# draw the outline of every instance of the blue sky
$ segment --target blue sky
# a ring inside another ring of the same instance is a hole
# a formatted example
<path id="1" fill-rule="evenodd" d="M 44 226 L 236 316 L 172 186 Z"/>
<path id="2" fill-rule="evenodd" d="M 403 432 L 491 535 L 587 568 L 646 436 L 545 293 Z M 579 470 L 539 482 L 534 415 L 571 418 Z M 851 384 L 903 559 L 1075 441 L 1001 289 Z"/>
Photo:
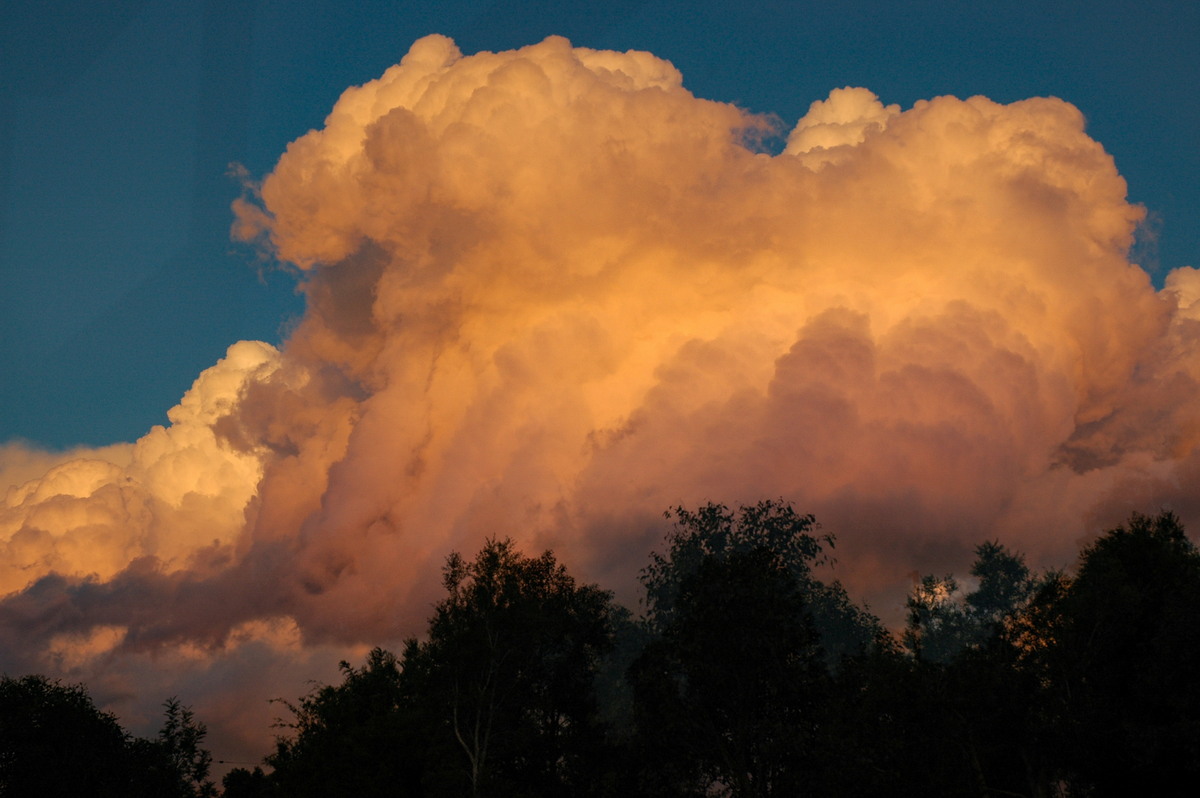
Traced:
<path id="1" fill-rule="evenodd" d="M 518 47 L 557 33 L 588 47 L 648 50 L 675 63 L 693 94 L 779 115 L 787 127 L 833 88 L 858 84 L 903 107 L 930 96 L 983 94 L 1002 103 L 1039 95 L 1057 95 L 1077 105 L 1087 116 L 1090 134 L 1105 145 L 1152 220 L 1134 256 L 1159 280 L 1172 267 L 1200 264 L 1200 98 L 1195 87 L 1200 39 L 1200 4 L 1189 2 L 916 2 L 803 2 L 799 0 L 736 4 L 674 0 L 623 0 L 589 5 L 567 2 L 304 2 L 51 2 L 7 5 L 0 12 L 0 424 L 0 441 L 21 438 L 50 448 L 133 440 L 158 422 L 197 376 L 239 338 L 280 342 L 289 321 L 303 310 L 290 275 L 262 268 L 252 252 L 229 243 L 230 203 L 240 192 L 228 164 L 241 163 L 256 178 L 268 172 L 289 141 L 318 126 L 342 90 L 376 77 L 423 35 L 437 31 L 453 37 L 465 53 Z"/>

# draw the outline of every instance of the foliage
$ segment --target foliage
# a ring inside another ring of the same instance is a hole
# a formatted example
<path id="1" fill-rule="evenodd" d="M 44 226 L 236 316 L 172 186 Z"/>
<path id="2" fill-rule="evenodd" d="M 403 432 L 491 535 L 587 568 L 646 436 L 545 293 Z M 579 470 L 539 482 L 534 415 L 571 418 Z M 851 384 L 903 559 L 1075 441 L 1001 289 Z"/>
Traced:
<path id="1" fill-rule="evenodd" d="M 293 729 L 293 736 L 277 739 L 276 752 L 266 759 L 274 770 L 271 781 L 287 796 L 357 796 L 390 795 L 406 786 L 410 791 L 419 789 L 421 769 L 420 738 L 412 720 L 417 712 L 414 698 L 395 655 L 377 647 L 368 654 L 365 665 L 357 669 L 344 661 L 339 664 L 344 679 L 340 685 L 317 687 L 295 704 L 284 702 L 294 719 L 283 727 Z M 254 778 L 240 775 L 241 789 L 256 787 Z"/>
<path id="2" fill-rule="evenodd" d="M 977 546 L 975 559 L 970 572 L 978 587 L 962 596 L 953 577 L 924 577 L 907 601 L 909 618 L 901 640 L 915 659 L 910 680 L 917 688 L 925 717 L 934 723 L 925 731 L 926 744 L 944 750 L 933 781 L 922 790 L 942 790 L 954 795 L 966 792 L 1039 794 L 1049 788 L 1053 766 L 1045 741 L 1050 734 L 1044 685 L 1037 673 L 1023 666 L 1023 646 L 1036 645 L 1029 633 L 1041 634 L 1028 624 L 1038 593 L 1056 580 L 1053 573 L 1037 579 L 1020 556 L 994 541 Z"/>
<path id="3" fill-rule="evenodd" d="M 315 688 L 288 707 L 293 716 L 264 770 L 233 770 L 223 781 L 228 798 L 331 796 L 596 796 L 961 795 L 1096 796 L 1174 793 L 1200 776 L 1200 556 L 1174 515 L 1134 516 L 1083 548 L 1075 571 L 1032 575 L 1021 556 L 992 541 L 977 547 L 968 591 L 951 576 L 923 579 L 908 600 L 909 620 L 901 639 L 891 638 L 834 583 L 827 586 L 815 577 L 833 538 L 816 536 L 816 522 L 781 503 L 765 502 L 733 512 L 721 505 L 676 511 L 666 547 L 643 572 L 647 618 L 638 621 L 596 586 L 578 584 L 550 552 L 528 558 L 507 541 L 489 541 L 473 560 L 451 554 L 444 569 L 445 598 L 435 606 L 424 640 L 408 640 L 400 656 L 375 648 L 360 668 L 343 662 L 341 684 Z M 163 728 L 153 740 L 133 739 L 77 685 L 67 686 L 36 676 L 0 679 L 0 796 L 129 795 L 177 798 L 213 795 L 204 726 L 174 697 L 165 703 Z M 829 618 L 846 620 L 855 634 L 838 638 Z"/>
<path id="4" fill-rule="evenodd" d="M 831 534 L 816 535 L 820 527 L 812 515 L 798 513 L 789 503 L 770 500 L 739 507 L 736 512 L 721 504 L 709 503 L 694 511 L 679 506 L 665 515 L 676 520 L 667 537 L 667 553 L 651 552 L 650 563 L 640 574 L 645 591 L 646 615 L 652 629 L 660 631 L 669 626 L 683 582 L 708 558 L 723 559 L 735 554 L 761 550 L 771 552 L 779 567 L 788 572 L 801 592 L 830 663 L 837 663 L 842 657 L 862 653 L 886 635 L 877 618 L 853 603 L 839 582 L 824 583 L 813 574 L 816 567 L 833 563 L 825 548 L 833 549 L 835 541 Z"/>
<path id="5" fill-rule="evenodd" d="M 732 553 L 764 549 L 774 553 L 796 579 L 808 578 L 813 563 L 823 560 L 823 545 L 833 546 L 833 536 L 814 537 L 811 533 L 819 528 L 813 516 L 798 514 L 790 504 L 765 501 L 755 505 L 740 507 L 736 514 L 721 504 L 709 503 L 694 511 L 679 506 L 663 515 L 676 518 L 673 527 L 667 534 L 668 552 L 664 555 L 652 551 L 649 565 L 643 569 L 641 578 L 646 594 L 645 603 L 648 617 L 654 626 L 664 628 L 671 619 L 683 581 L 698 570 L 706 558 L 723 558 Z"/>
<path id="6" fill-rule="evenodd" d="M 1111 530 L 1083 550 L 1075 578 L 1057 581 L 1039 596 L 1037 613 L 1044 640 L 1028 647 L 1027 659 L 1047 683 L 1053 700 L 1055 747 L 1062 775 L 1081 792 L 1096 795 L 1169 794 L 1200 776 L 1200 689 L 1194 676 L 1200 671 L 1200 553 L 1170 512 L 1151 517 L 1135 514 L 1128 523 Z"/>
<path id="7" fill-rule="evenodd" d="M 216 794 L 215 787 L 208 777 L 212 759 L 210 752 L 202 748 L 201 744 L 207 734 L 206 726 L 196 720 L 191 709 L 182 705 L 176 696 L 164 702 L 164 724 L 158 735 L 157 742 L 167 763 L 167 773 L 171 774 L 174 784 L 173 794 L 198 798 L 210 798 Z"/>
<path id="8" fill-rule="evenodd" d="M 199 746 L 205 735 L 204 725 L 195 721 L 192 711 L 173 698 L 165 702 L 165 723 L 156 740 L 132 738 L 111 714 L 98 710 L 83 685 L 65 685 L 36 674 L 18 678 L 0 677 L 0 796 L 146 796 L 150 798 L 205 798 L 215 795 L 215 787 L 207 778 L 211 755 Z"/>
<path id="9" fill-rule="evenodd" d="M 632 688 L 627 677 L 630 668 L 653 637 L 645 624 L 636 619 L 631 611 L 615 603 L 611 608 L 610 619 L 612 626 L 612 646 L 600 661 L 596 673 L 595 686 L 599 717 L 605 733 L 619 742 L 627 742 L 634 729 L 634 700 Z"/>
<path id="10" fill-rule="evenodd" d="M 780 553 L 761 547 L 717 557 L 708 553 L 678 587 L 673 612 L 659 640 L 649 645 L 632 671 L 637 693 L 644 743 L 655 750 L 655 761 L 667 762 L 676 783 L 662 787 L 703 793 L 724 792 L 739 796 L 796 794 L 806 775 L 816 728 L 816 703 L 825 690 L 826 677 L 820 647 L 796 580 Z"/>
<path id="11" fill-rule="evenodd" d="M 242 768 L 235 768 L 226 774 L 222 782 L 222 798 L 269 798 L 275 794 L 273 780 L 259 767 L 255 767 L 252 771 Z"/>
<path id="12" fill-rule="evenodd" d="M 18 678 L 0 677 L 0 796 L 123 796 L 127 794 L 133 775 L 129 753 L 129 738 L 112 714 L 97 710 L 83 685 L 65 685 L 38 675 L 29 675 Z"/>
<path id="13" fill-rule="evenodd" d="M 405 661 L 421 668 L 423 693 L 442 709 L 441 728 L 457 745 L 466 767 L 463 774 L 472 794 L 493 793 L 543 795 L 584 793 L 584 778 L 597 738 L 594 680 L 601 658 L 612 645 L 611 595 L 593 585 L 578 585 L 549 551 L 534 559 L 520 554 L 511 541 L 492 541 L 470 563 L 456 553 L 448 557 L 443 580 L 449 595 L 435 608 L 426 643 L 410 645 Z"/>
<path id="14" fill-rule="evenodd" d="M 1073 795 L 1173 794 L 1177 785 L 1200 777 L 1200 691 L 1193 676 L 1200 667 L 1200 557 L 1174 514 L 1163 513 L 1154 517 L 1134 514 L 1126 524 L 1106 532 L 1082 551 L 1075 576 L 1052 572 L 1034 580 L 1020 559 L 993 543 L 980 547 L 973 574 L 980 579 L 979 589 L 960 599 L 953 578 L 923 580 L 910 599 L 905 644 L 916 656 L 911 683 L 922 686 L 924 715 L 951 734 L 929 742 L 945 752 L 962 752 L 939 760 L 953 767 L 937 783 L 961 785 L 953 792 L 1004 791 L 1047 795 L 1061 787 Z"/>
<path id="15" fill-rule="evenodd" d="M 455 553 L 448 557 L 443 578 L 448 595 L 436 606 L 425 641 L 409 640 L 401 657 L 376 648 L 360 670 L 342 662 L 343 683 L 317 688 L 291 705 L 293 736 L 281 738 L 268 762 L 275 770 L 265 781 L 287 796 L 478 795 L 571 795 L 588 793 L 593 759 L 603 748 L 597 721 L 594 682 L 600 660 L 612 645 L 611 596 L 593 585 L 579 585 L 549 552 L 533 559 L 519 553 L 511 541 L 489 541 L 472 562 Z M 236 787 L 247 795 L 264 795 L 262 779 L 239 772 Z"/>
<path id="16" fill-rule="evenodd" d="M 976 547 L 976 559 L 969 573 L 979 581 L 976 590 L 961 597 L 957 581 L 951 576 L 940 578 L 925 575 L 907 600 L 908 620 L 903 636 L 904 645 L 916 656 L 930 662 L 947 663 L 966 649 L 978 649 L 1003 630 L 1022 612 L 1037 588 L 1037 582 L 1032 576 L 1021 555 L 1011 552 L 997 542 L 986 542 Z"/>

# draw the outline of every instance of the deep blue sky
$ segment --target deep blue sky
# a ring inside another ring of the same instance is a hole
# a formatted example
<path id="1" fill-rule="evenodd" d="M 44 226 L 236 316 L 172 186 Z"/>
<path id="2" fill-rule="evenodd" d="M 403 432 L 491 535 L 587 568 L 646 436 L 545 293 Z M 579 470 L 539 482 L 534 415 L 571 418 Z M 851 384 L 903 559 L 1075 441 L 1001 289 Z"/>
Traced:
<path id="1" fill-rule="evenodd" d="M 522 46 L 556 33 L 591 48 L 644 49 L 673 61 L 695 94 L 779 115 L 788 126 L 833 88 L 858 84 L 907 109 L 917 99 L 949 94 L 1012 101 L 1036 95 L 1057 95 L 1078 105 L 1130 184 L 1130 197 L 1150 209 L 1158 242 L 1138 245 L 1137 256 L 1157 277 L 1180 265 L 1200 265 L 1200 66 L 1200 2 L 882 2 L 615 0 L 596 5 L 554 0 L 403 2 L 177 0 L 173 2 L 50 0 L 0 6 L 0 435 L 54 447 L 133 440 L 159 422 L 196 376 L 238 338 L 279 341 L 288 319 L 303 311 L 290 276 L 259 270 L 252 253 L 229 244 L 230 204 L 240 189 L 226 167 L 236 161 L 259 177 L 270 169 L 289 141 L 319 125 L 343 88 L 375 78 L 404 54 L 413 40 L 434 31 L 452 36 L 465 53 Z"/>

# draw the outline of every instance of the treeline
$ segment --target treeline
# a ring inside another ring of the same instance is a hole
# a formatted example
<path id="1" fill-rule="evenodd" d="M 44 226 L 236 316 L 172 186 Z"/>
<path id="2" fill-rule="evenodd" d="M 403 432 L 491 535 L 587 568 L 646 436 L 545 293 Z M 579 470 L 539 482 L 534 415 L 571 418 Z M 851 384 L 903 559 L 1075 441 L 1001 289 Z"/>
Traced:
<path id="1" fill-rule="evenodd" d="M 0 796 L 7 798 L 208 798 L 218 794 L 209 776 L 212 755 L 201 746 L 207 730 L 175 697 L 164 702 L 164 722 L 154 738 L 136 738 L 124 730 L 112 714 L 98 710 L 83 685 L 65 685 L 36 674 L 15 678 L 0 675 Z"/>
<path id="2" fill-rule="evenodd" d="M 637 617 L 597 586 L 578 583 L 550 553 L 529 557 L 508 541 L 491 541 L 471 560 L 452 553 L 444 568 L 445 598 L 436 606 L 424 638 L 409 640 L 399 654 L 375 648 L 360 668 L 342 662 L 342 680 L 286 704 L 291 717 L 262 768 L 232 770 L 224 780 L 224 796 L 870 796 L 1107 796 L 1192 794 L 1200 760 L 1200 555 L 1173 514 L 1133 517 L 1083 549 L 1074 572 L 1032 573 L 1021 557 L 995 542 L 979 545 L 967 592 L 951 577 L 925 577 L 909 596 L 906 628 L 894 636 L 836 583 L 818 577 L 834 540 L 785 503 L 766 502 L 732 511 L 720 505 L 673 511 L 674 527 L 642 573 L 642 613 Z M 30 794 L 3 789 L 12 758 L 7 735 L 0 751 L 0 795 Z M 212 787 L 193 777 L 188 795 Z"/>

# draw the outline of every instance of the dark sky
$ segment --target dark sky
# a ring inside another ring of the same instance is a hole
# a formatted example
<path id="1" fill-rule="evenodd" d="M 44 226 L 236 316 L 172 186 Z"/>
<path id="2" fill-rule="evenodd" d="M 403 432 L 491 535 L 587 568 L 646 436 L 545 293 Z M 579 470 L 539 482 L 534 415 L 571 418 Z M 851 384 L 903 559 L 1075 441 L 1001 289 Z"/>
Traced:
<path id="1" fill-rule="evenodd" d="M 50 448 L 134 439 L 159 422 L 199 373 L 238 339 L 280 341 L 290 319 L 302 310 L 291 276 L 262 268 L 252 252 L 229 243 L 230 203 L 240 191 L 229 164 L 240 163 L 256 178 L 270 170 L 288 142 L 319 125 L 342 89 L 375 78 L 426 33 L 451 35 L 465 53 L 518 47 L 558 33 L 585 47 L 648 50 L 675 63 L 693 94 L 776 114 L 787 127 L 833 88 L 858 84 L 905 108 L 924 97 L 982 94 L 1003 103 L 1041 94 L 1063 97 L 1085 112 L 1091 135 L 1106 146 L 1150 219 L 1134 256 L 1160 283 L 1168 269 L 1197 263 L 1200 209 L 1200 99 L 1194 55 L 1200 51 L 1200 4 L 1180 2 L 911 2 L 808 2 L 796 0 L 734 4 L 692 0 L 569 2 L 245 2 L 186 0 L 171 4 L 55 0 L 36 4 L 6 3 L 0 13 L 0 175 L 0 441 L 21 438 Z"/>

